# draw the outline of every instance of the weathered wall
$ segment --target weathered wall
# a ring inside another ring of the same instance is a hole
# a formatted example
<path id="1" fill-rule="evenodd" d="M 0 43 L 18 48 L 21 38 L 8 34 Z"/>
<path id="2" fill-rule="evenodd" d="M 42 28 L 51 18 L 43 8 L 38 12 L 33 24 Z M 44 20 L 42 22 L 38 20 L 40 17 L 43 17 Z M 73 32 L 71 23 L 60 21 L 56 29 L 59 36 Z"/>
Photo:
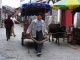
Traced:
<path id="1" fill-rule="evenodd" d="M 58 23 L 58 10 L 52 10 L 52 23 L 56 23 L 54 24 Z"/>

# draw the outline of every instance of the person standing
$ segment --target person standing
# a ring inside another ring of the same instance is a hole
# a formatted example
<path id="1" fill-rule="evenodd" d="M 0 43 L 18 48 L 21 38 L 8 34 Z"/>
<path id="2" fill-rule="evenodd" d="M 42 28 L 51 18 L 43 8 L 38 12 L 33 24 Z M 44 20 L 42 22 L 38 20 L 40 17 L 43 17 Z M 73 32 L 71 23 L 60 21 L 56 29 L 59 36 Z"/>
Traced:
<path id="1" fill-rule="evenodd" d="M 5 19 L 4 24 L 5 24 L 6 32 L 7 42 L 9 38 L 10 40 L 11 29 L 13 25 L 13 21 L 10 19 L 11 15 L 10 16 L 9 14 L 7 19 Z"/>
<path id="2" fill-rule="evenodd" d="M 30 35 L 38 41 L 42 41 L 44 39 L 44 35 L 47 33 L 46 26 L 44 20 L 42 20 L 42 13 L 38 13 L 37 15 L 37 19 L 32 20 L 32 21 L 28 28 L 26 33 L 28 34 L 32 34 Z M 37 56 L 40 56 L 41 55 L 42 47 L 43 47 L 43 43 L 41 44 L 39 44 L 35 43 L 35 49 L 37 52 Z"/>
<path id="3" fill-rule="evenodd" d="M 13 22 L 13 25 L 11 31 L 12 35 L 11 33 L 12 36 L 13 33 L 14 37 L 16 36 L 14 30 L 15 22 L 21 23 L 19 21 L 18 22 L 14 16 L 13 14 L 11 18 Z"/>

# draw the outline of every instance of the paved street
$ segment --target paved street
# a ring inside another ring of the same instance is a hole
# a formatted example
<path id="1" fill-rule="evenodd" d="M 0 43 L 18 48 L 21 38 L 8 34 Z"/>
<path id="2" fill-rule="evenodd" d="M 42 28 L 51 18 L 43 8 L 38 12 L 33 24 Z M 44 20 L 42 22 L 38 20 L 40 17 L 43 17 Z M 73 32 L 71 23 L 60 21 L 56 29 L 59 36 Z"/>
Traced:
<path id="1" fill-rule="evenodd" d="M 0 60 L 80 60 L 80 46 L 78 45 L 74 45 L 74 46 L 67 43 L 66 44 L 66 40 L 64 43 L 61 39 L 60 42 L 61 45 L 59 46 L 54 42 L 48 42 L 48 41 L 44 43 L 43 49 L 41 57 L 37 57 L 36 54 L 35 49 L 34 51 L 34 46 L 32 45 L 34 45 L 32 40 L 27 40 L 26 38 L 25 42 L 25 46 L 22 46 L 21 43 L 21 34 L 23 30 L 21 26 L 22 25 L 17 24 L 15 27 L 15 29 L 16 37 L 12 36 L 11 35 L 11 39 L 8 41 L 6 41 L 6 39 L 5 28 L 0 28 Z M 28 54 L 28 48 L 30 45 L 29 52 Z"/>

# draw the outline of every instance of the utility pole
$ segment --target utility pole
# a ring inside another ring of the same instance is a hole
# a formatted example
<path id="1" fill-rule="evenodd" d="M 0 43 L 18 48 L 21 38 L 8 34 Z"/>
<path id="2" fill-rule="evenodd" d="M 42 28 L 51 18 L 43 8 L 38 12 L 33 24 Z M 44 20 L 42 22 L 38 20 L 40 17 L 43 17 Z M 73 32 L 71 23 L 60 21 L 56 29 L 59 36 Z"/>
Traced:
<path id="1" fill-rule="evenodd" d="M 30 2 L 31 4 L 31 0 L 30 0 Z"/>
<path id="2" fill-rule="evenodd" d="M 19 13 L 21 13 L 21 8 L 19 6 Z M 21 2 L 25 1 L 24 0 L 20 0 L 20 5 L 21 7 Z M 21 17 L 21 21 L 25 20 L 24 19 L 24 17 Z"/>

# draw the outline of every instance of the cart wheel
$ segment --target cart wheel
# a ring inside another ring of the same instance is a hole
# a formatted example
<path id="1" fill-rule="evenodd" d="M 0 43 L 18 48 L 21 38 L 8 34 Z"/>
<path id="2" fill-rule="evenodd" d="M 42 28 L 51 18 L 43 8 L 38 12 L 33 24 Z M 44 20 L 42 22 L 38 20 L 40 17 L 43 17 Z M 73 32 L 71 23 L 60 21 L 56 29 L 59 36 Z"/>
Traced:
<path id="1" fill-rule="evenodd" d="M 24 46 L 24 40 L 23 35 L 24 37 L 24 32 L 22 32 L 22 39 L 21 37 L 22 41 L 21 42 L 22 46 Z"/>

